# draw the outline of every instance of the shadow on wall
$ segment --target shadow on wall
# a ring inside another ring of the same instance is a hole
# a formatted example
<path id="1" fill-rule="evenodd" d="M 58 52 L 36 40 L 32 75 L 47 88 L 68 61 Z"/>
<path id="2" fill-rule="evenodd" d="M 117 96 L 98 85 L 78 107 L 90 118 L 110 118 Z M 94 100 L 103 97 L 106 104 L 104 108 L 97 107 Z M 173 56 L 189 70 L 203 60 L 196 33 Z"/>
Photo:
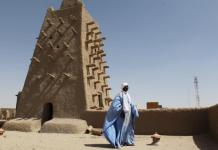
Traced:
<path id="1" fill-rule="evenodd" d="M 42 125 L 47 121 L 51 120 L 53 117 L 53 107 L 52 103 L 46 103 L 43 108 L 43 111 L 41 125 Z"/>
<path id="2" fill-rule="evenodd" d="M 213 150 L 218 149 L 218 145 L 217 141 L 216 141 L 211 133 L 207 133 L 209 134 L 205 134 L 197 135 L 193 136 L 193 140 L 198 148 L 201 150 L 208 150 L 213 149 L 215 149 Z"/>
<path id="3" fill-rule="evenodd" d="M 213 135 L 217 140 L 218 142 L 218 104 L 216 105 L 215 105 L 209 108 L 208 111 L 208 120 L 210 129 L 210 133 L 214 134 Z"/>

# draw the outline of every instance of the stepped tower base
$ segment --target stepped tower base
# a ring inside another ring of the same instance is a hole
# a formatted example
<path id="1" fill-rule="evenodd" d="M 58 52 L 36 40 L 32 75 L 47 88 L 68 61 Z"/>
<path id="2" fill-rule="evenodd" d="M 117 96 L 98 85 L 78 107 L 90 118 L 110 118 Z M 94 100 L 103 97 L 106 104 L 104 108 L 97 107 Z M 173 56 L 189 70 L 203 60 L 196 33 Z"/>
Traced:
<path id="1" fill-rule="evenodd" d="M 86 121 L 85 120 L 75 119 L 67 119 L 59 118 L 55 118 L 51 120 L 44 123 L 39 133 L 58 133 L 73 134 L 77 134 L 84 133 L 88 126 Z"/>
<path id="2" fill-rule="evenodd" d="M 19 131 L 26 132 L 39 131 L 41 127 L 41 120 L 39 119 L 30 118 L 32 119 L 25 119 L 17 118 L 6 122 L 5 122 L 2 128 L 6 131 Z"/>

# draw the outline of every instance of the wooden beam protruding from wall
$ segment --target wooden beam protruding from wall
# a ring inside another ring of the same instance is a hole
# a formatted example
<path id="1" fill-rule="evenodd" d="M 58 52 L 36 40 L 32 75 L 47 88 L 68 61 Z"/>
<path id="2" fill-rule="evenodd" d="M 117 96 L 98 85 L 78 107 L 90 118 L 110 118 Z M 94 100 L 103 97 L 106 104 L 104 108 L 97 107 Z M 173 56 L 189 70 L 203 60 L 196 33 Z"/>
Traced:
<path id="1" fill-rule="evenodd" d="M 39 63 L 41 61 L 35 57 L 34 57 L 29 60 L 33 60 Z"/>
<path id="2" fill-rule="evenodd" d="M 93 62 L 92 64 L 88 64 L 87 67 L 95 67 L 96 66 Z"/>
<path id="3" fill-rule="evenodd" d="M 48 44 L 54 51 L 55 48 L 52 43 L 49 42 Z"/>
<path id="4" fill-rule="evenodd" d="M 63 44 L 65 47 L 65 48 L 69 48 L 69 47 L 64 41 Z"/>
<path id="5" fill-rule="evenodd" d="M 100 64 L 105 63 L 107 63 L 107 61 L 104 61 L 100 62 Z"/>
<path id="6" fill-rule="evenodd" d="M 43 31 L 41 31 L 41 34 L 43 34 L 43 36 L 47 37 L 47 34 Z"/>
<path id="7" fill-rule="evenodd" d="M 62 31 L 61 33 L 60 29 L 56 29 L 56 30 L 60 37 L 61 35 L 62 37 Z"/>
<path id="8" fill-rule="evenodd" d="M 98 60 L 102 58 L 99 56 L 93 58 L 94 60 Z"/>
<path id="9" fill-rule="evenodd" d="M 38 43 L 34 45 L 36 45 L 36 46 L 42 50 L 43 50 L 43 47 Z"/>
<path id="10" fill-rule="evenodd" d="M 73 57 L 69 54 L 66 55 L 68 56 L 70 60 L 73 60 Z"/>
<path id="11" fill-rule="evenodd" d="M 95 21 L 90 21 L 92 22 L 88 22 L 87 25 L 91 25 L 95 24 Z"/>
<path id="12" fill-rule="evenodd" d="M 107 87 L 109 86 L 107 85 L 101 85 L 102 88 Z"/>
<path id="13" fill-rule="evenodd" d="M 99 67 L 94 67 L 92 70 L 94 71 L 99 70 Z"/>
<path id="14" fill-rule="evenodd" d="M 103 66 L 103 68 L 109 68 L 109 66 Z"/>
<path id="15" fill-rule="evenodd" d="M 98 27 L 95 27 L 91 28 L 91 32 L 92 31 L 99 29 Z"/>
<path id="16" fill-rule="evenodd" d="M 49 25 L 52 25 L 51 21 L 48 17 L 47 22 Z"/>
<path id="17" fill-rule="evenodd" d="M 91 46 L 92 49 L 97 48 L 99 48 L 99 45 L 98 45 Z"/>
<path id="18" fill-rule="evenodd" d="M 100 32 L 96 32 L 95 35 L 98 35 L 102 33 L 102 31 L 98 31 Z"/>
<path id="19" fill-rule="evenodd" d="M 104 46 L 104 43 L 102 43 L 98 45 L 101 47 Z"/>
<path id="20" fill-rule="evenodd" d="M 94 40 L 96 42 L 100 42 L 107 39 L 105 38 L 107 37 L 104 37 Z"/>
<path id="21" fill-rule="evenodd" d="M 101 49 L 96 52 L 99 54 L 104 53 L 104 50 Z"/>
<path id="22" fill-rule="evenodd" d="M 94 79 L 96 78 L 92 75 L 87 76 L 88 79 Z"/>
<path id="23" fill-rule="evenodd" d="M 57 19 L 59 20 L 61 24 L 64 24 L 64 20 L 61 18 Z"/>
<path id="24" fill-rule="evenodd" d="M 72 15 L 70 15 L 70 18 L 74 21 L 76 21 L 76 18 Z"/>
<path id="25" fill-rule="evenodd" d="M 112 90 L 112 88 L 107 88 L 104 90 L 109 91 L 107 90 Z"/>
<path id="26" fill-rule="evenodd" d="M 64 76 L 68 78 L 70 77 L 70 75 L 66 73 L 63 73 Z"/>
<path id="27" fill-rule="evenodd" d="M 53 79 L 55 78 L 55 76 L 49 73 L 47 73 L 47 76 Z"/>
<path id="28" fill-rule="evenodd" d="M 104 76 L 103 78 L 105 79 L 106 78 L 110 78 L 110 76 Z"/>
<path id="29" fill-rule="evenodd" d="M 89 44 L 95 42 L 91 39 L 89 40 L 88 41 L 87 39 L 86 44 Z"/>
<path id="30" fill-rule="evenodd" d="M 54 58 L 50 55 L 48 55 L 49 59 L 53 62 L 54 62 Z"/>
<path id="31" fill-rule="evenodd" d="M 101 83 L 98 79 L 97 81 L 94 81 L 94 84 Z"/>
<path id="32" fill-rule="evenodd" d="M 92 96 L 98 96 L 99 94 L 100 93 L 96 93 L 92 94 Z"/>
<path id="33" fill-rule="evenodd" d="M 71 26 L 71 30 L 76 34 L 77 34 L 76 30 L 72 27 Z"/>
<path id="34" fill-rule="evenodd" d="M 98 107 L 94 105 L 95 106 L 91 106 L 90 109 L 94 109 L 98 108 Z"/>
<path id="35" fill-rule="evenodd" d="M 100 72 L 100 73 L 97 74 L 99 75 L 107 74 L 104 72 Z"/>
<path id="36" fill-rule="evenodd" d="M 40 79 L 42 77 L 38 75 L 34 75 L 35 80 L 36 79 Z"/>
<path id="37" fill-rule="evenodd" d="M 86 33 L 87 35 L 91 35 L 95 33 L 92 31 Z"/>
<path id="38" fill-rule="evenodd" d="M 108 56 L 105 54 L 101 54 L 101 58 L 102 57 Z"/>
<path id="39" fill-rule="evenodd" d="M 106 97 L 105 100 L 109 102 L 113 101 L 113 99 L 109 97 Z"/>

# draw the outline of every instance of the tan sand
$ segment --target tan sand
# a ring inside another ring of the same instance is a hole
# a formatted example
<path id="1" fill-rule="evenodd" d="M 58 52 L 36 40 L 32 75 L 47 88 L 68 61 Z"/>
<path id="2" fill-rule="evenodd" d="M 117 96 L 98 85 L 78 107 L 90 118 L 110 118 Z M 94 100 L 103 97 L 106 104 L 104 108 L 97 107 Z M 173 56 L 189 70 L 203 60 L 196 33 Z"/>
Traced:
<path id="1" fill-rule="evenodd" d="M 26 133 L 24 132 L 6 131 L 5 135 L 8 137 L 4 138 L 0 138 L 0 150 L 58 150 L 87 150 L 114 149 L 106 140 L 103 136 L 98 136 L 83 134 L 68 134 L 42 133 L 32 132 Z M 218 142 L 214 141 L 211 137 L 207 135 L 187 136 L 162 136 L 161 140 L 162 146 L 154 146 L 146 145 L 151 143 L 151 138 L 147 135 L 135 135 L 135 146 L 122 147 L 122 149 L 127 149 L 150 150 L 200 150 L 198 149 L 205 150 L 218 150 Z"/>

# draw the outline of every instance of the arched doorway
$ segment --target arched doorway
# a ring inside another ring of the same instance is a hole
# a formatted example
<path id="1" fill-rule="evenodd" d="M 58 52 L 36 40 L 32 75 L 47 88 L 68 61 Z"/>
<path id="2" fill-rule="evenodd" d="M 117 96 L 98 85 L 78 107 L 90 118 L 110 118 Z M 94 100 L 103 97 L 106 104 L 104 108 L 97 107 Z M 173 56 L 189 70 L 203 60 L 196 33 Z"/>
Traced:
<path id="1" fill-rule="evenodd" d="M 50 120 L 53 118 L 53 107 L 52 103 L 46 103 L 43 108 L 43 110 L 41 124 L 41 125 L 45 124 L 43 123 Z"/>

